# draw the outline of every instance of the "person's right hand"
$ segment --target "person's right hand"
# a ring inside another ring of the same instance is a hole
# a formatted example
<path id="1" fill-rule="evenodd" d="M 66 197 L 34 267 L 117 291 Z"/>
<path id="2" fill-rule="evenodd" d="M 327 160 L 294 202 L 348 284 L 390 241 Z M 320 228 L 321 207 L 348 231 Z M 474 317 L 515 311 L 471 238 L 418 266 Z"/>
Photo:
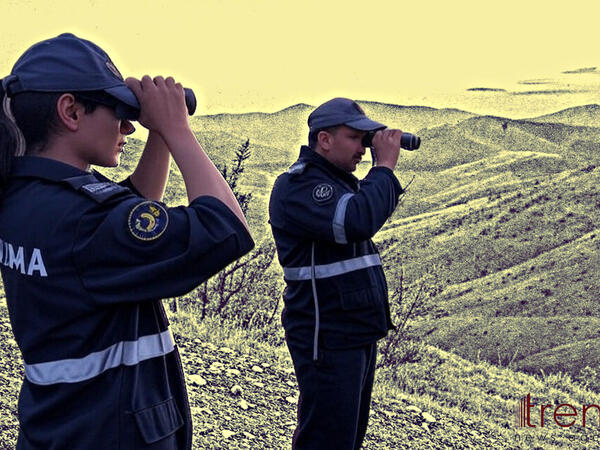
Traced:
<path id="1" fill-rule="evenodd" d="M 130 77 L 124 81 L 136 96 L 141 107 L 138 122 L 149 130 L 158 132 L 165 140 L 169 133 L 180 131 L 182 127 L 189 128 L 187 120 L 188 116 L 187 108 L 185 104 L 185 97 L 184 90 L 181 84 L 176 82 L 172 77 L 165 78 L 158 76 L 153 79 L 146 75 L 140 80 Z"/>
<path id="2" fill-rule="evenodd" d="M 377 162 L 376 163 L 377 166 L 384 166 L 393 170 L 397 162 L 399 155 L 402 132 L 401 130 L 393 129 L 386 129 L 388 128 L 376 132 L 372 140 L 373 147 L 376 157 Z"/>

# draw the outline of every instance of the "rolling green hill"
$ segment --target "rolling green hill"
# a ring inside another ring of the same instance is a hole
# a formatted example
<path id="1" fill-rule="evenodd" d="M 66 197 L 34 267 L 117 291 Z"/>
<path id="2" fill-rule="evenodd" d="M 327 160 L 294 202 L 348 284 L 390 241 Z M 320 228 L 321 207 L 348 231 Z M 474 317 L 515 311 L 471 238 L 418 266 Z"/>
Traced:
<path id="1" fill-rule="evenodd" d="M 360 102 L 372 119 L 419 134 L 423 141 L 419 151 L 402 152 L 396 172 L 403 185 L 414 179 L 399 208 L 376 237 L 383 254 L 391 290 L 397 285 L 402 269 L 409 286 L 428 273 L 436 274 L 439 293 L 416 326 L 435 345 L 473 360 L 481 359 L 533 371 L 576 371 L 600 361 L 600 353 L 593 344 L 600 336 L 598 331 L 600 261 L 598 256 L 600 212 L 597 188 L 600 176 L 600 129 L 592 124 L 598 109 L 595 104 L 563 111 L 541 118 L 518 120 L 489 116 L 478 116 L 464 111 Z M 268 195 L 275 177 L 295 160 L 299 146 L 306 141 L 306 120 L 313 107 L 301 104 L 270 114 L 224 114 L 192 118 L 192 127 L 209 154 L 219 165 L 229 162 L 238 147 L 249 138 L 252 154 L 241 186 L 255 195 L 249 220 L 255 234 L 270 237 L 266 223 Z M 185 202 L 181 180 L 175 167 L 166 200 Z M 117 173 L 131 167 L 142 144 L 135 141 Z M 366 173 L 369 163 L 362 163 L 359 172 Z"/>
<path id="2" fill-rule="evenodd" d="M 385 247 L 383 256 L 392 287 L 402 266 L 408 280 L 416 280 L 429 270 L 436 273 L 441 291 L 436 297 L 426 317 L 418 322 L 418 327 L 433 344 L 473 360 L 482 359 L 501 364 L 512 363 L 517 367 L 530 371 L 567 371 L 574 374 L 587 365 L 594 366 L 600 361 L 600 349 L 589 344 L 599 337 L 600 247 L 600 204 L 597 188 L 600 178 L 600 169 L 590 165 L 576 169 L 559 170 L 565 159 L 561 155 L 530 152 L 500 152 L 494 156 L 438 172 L 440 190 L 421 189 L 420 200 L 427 205 L 422 213 L 392 220 L 379 235 Z"/>
<path id="3" fill-rule="evenodd" d="M 600 126 L 600 105 L 594 104 L 586 105 L 569 108 L 550 114 L 544 115 L 530 119 L 532 121 L 546 123 L 560 123 L 577 126 L 583 126 L 596 127 Z"/>
<path id="4" fill-rule="evenodd" d="M 455 125 L 464 120 L 475 116 L 475 114 L 452 108 L 438 109 L 420 106 L 403 106 L 365 101 L 359 101 L 365 112 L 369 117 L 386 125 L 391 128 L 398 128 L 411 133 L 417 133 L 424 129 L 438 127 L 444 125 Z"/>

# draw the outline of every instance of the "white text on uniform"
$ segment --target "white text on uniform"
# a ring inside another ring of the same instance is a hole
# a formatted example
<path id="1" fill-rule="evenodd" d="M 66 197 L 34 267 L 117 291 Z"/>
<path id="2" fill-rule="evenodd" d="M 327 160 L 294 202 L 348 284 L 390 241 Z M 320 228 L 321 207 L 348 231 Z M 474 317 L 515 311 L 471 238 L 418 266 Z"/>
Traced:
<path id="1" fill-rule="evenodd" d="M 0 240 L 0 261 L 3 265 L 13 269 L 18 270 L 24 275 L 32 276 L 37 273 L 39 276 L 46 277 L 47 273 L 40 249 L 34 248 L 31 252 L 23 247 L 14 245 L 1 239 Z"/>

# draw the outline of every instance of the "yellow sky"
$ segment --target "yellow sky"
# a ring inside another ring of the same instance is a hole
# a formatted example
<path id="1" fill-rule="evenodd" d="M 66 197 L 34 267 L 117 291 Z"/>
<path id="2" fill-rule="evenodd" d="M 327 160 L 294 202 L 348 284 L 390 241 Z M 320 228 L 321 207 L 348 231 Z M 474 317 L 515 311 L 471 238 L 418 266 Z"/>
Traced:
<path id="1" fill-rule="evenodd" d="M 0 0 L 2 19 L 0 34 L 0 75 L 6 75 L 19 55 L 31 44 L 69 30 L 104 47 L 124 75 L 172 75 L 197 92 L 200 114 L 223 112 L 274 111 L 299 102 L 316 105 L 336 95 L 401 104 L 463 108 L 474 112 L 502 114 L 516 118 L 551 111 L 578 104 L 599 103 L 600 70 L 581 74 L 561 74 L 565 71 L 600 65 L 597 48 L 600 4 L 597 0 L 544 1 L 514 0 L 487 2 L 480 0 L 342 1 L 312 0 L 173 0 L 169 1 L 111 0 L 48 1 L 42 0 Z M 466 91 L 470 88 L 494 88 L 506 91 Z M 547 94 L 514 94 L 533 90 L 546 90 Z"/>

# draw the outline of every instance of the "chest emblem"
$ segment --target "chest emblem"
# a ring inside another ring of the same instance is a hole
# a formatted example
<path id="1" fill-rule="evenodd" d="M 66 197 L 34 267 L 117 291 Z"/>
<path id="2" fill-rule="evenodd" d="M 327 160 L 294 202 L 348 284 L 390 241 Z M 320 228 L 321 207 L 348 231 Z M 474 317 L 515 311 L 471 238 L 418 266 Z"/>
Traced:
<path id="1" fill-rule="evenodd" d="M 168 215 L 165 209 L 158 203 L 151 201 L 145 201 L 135 206 L 130 212 L 128 222 L 129 229 L 132 235 L 138 239 L 148 241 L 156 239 L 162 235 L 166 229 L 168 224 Z"/>
<path id="2" fill-rule="evenodd" d="M 318 203 L 322 203 L 332 198 L 334 194 L 334 189 L 332 185 L 326 183 L 321 183 L 314 187 L 312 194 L 313 200 Z"/>

